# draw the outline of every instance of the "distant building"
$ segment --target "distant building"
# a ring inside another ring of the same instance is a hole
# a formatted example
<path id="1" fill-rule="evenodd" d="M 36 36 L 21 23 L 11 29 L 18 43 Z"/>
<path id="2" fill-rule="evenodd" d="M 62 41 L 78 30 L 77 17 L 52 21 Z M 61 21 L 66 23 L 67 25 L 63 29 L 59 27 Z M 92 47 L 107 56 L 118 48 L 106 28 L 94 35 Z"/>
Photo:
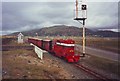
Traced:
<path id="1" fill-rule="evenodd" d="M 20 32 L 18 35 L 18 43 L 23 43 L 24 35 Z"/>

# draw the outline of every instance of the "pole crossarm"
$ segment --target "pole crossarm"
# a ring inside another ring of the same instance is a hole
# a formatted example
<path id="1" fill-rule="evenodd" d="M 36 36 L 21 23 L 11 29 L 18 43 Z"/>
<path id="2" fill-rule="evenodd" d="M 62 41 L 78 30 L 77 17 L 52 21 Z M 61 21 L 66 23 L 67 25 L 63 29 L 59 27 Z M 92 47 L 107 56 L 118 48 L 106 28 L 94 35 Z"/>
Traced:
<path id="1" fill-rule="evenodd" d="M 74 18 L 74 20 L 84 20 L 88 18 L 86 18 Z"/>
<path id="2" fill-rule="evenodd" d="M 83 25 L 85 25 L 85 20 L 88 18 L 74 18 L 74 20 L 76 20 Z M 81 22 L 79 21 L 83 21 L 83 23 Z"/>

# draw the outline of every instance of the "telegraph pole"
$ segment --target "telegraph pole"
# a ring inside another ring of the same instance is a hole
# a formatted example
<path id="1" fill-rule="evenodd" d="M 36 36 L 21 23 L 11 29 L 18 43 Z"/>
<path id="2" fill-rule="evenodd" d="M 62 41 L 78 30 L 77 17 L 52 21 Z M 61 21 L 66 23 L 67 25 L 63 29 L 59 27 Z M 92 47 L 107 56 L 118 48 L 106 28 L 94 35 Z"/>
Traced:
<path id="1" fill-rule="evenodd" d="M 36 33 L 36 37 L 38 38 L 38 33 Z"/>
<path id="2" fill-rule="evenodd" d="M 83 41 L 83 44 L 82 42 L 83 46 L 82 48 L 83 50 L 83 58 L 85 55 L 85 21 L 87 18 L 87 6 L 84 2 L 83 4 L 83 0 L 81 2 L 81 6 L 80 4 L 81 9 L 79 9 L 79 4 L 78 0 L 76 0 L 76 10 L 75 11 L 76 15 L 74 19 L 75 20 L 76 20 L 81 24 L 83 25 L 83 39 L 82 37 Z M 80 12 L 80 16 L 79 14 Z M 82 21 L 82 22 L 81 23 L 81 21 Z"/>

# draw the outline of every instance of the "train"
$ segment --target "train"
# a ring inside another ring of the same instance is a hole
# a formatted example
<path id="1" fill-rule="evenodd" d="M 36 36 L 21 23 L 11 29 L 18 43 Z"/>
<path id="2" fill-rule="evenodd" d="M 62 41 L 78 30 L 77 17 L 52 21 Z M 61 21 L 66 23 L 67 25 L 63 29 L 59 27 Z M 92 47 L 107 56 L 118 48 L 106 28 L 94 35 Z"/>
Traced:
<path id="1" fill-rule="evenodd" d="M 67 62 L 74 63 L 74 62 L 78 62 L 80 58 L 80 55 L 76 54 L 75 53 L 74 46 L 75 48 L 75 41 L 71 39 L 60 39 L 46 40 L 35 38 L 29 37 L 28 40 L 28 42 L 33 44 L 40 48 L 41 49 L 48 51 L 49 53 L 61 58 L 67 61 Z"/>

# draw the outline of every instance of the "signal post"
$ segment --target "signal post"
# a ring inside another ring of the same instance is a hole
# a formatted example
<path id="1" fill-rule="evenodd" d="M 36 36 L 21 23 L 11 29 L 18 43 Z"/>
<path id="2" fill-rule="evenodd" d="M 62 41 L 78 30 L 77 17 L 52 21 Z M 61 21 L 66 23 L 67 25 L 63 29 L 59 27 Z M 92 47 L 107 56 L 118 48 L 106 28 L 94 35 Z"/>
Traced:
<path id="1" fill-rule="evenodd" d="M 82 47 L 83 51 L 83 58 L 85 55 L 85 21 L 87 18 L 87 5 L 85 4 L 86 3 L 82 1 L 84 0 L 82 0 L 80 6 L 78 1 L 79 0 L 76 0 L 76 7 L 75 12 L 75 16 L 74 20 L 77 20 L 79 23 L 83 25 L 83 49 Z M 79 8 L 80 7 L 80 10 Z"/>

